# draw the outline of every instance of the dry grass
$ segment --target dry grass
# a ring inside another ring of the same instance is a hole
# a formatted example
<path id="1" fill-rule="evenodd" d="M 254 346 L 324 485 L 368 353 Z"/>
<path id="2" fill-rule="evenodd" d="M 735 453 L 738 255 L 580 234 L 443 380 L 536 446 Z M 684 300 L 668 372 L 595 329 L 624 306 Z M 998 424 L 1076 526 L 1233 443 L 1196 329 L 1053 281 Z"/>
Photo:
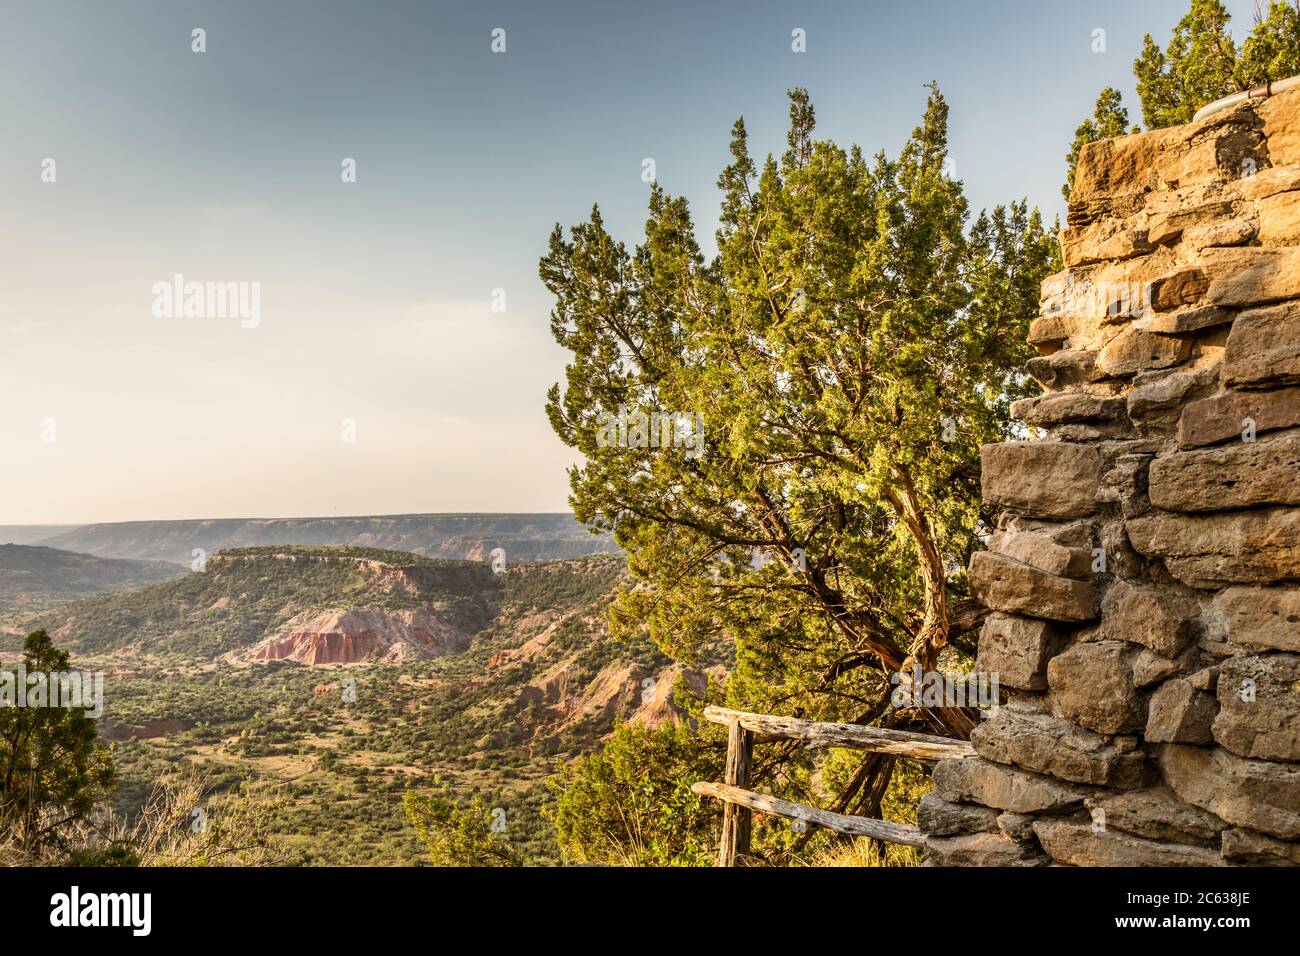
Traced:
<path id="1" fill-rule="evenodd" d="M 864 837 L 847 844 L 840 844 L 821 851 L 808 860 L 805 865 L 816 867 L 903 867 L 920 865 L 921 857 L 918 848 L 886 843 L 883 855 L 879 852 L 877 842 Z"/>

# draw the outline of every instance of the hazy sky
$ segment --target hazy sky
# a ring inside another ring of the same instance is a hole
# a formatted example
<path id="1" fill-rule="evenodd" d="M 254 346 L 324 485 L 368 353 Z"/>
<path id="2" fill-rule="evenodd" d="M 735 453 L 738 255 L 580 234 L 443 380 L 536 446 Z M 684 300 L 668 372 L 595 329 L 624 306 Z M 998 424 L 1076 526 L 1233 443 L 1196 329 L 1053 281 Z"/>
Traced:
<path id="1" fill-rule="evenodd" d="M 717 219 L 716 181 L 735 116 L 744 114 L 755 153 L 782 150 L 788 87 L 810 88 L 821 135 L 895 153 L 919 117 L 927 80 L 938 80 L 952 107 L 951 153 L 975 209 L 1027 195 L 1050 218 L 1062 212 L 1063 152 L 1102 85 L 1120 85 L 1137 120 L 1130 65 L 1146 30 L 1164 42 L 1188 0 L 800 3 L 534 0 L 519 3 L 283 2 L 0 2 L 0 474 L 0 523 L 419 512 L 566 510 L 568 451 L 550 432 L 543 410 L 545 388 L 561 378 L 566 354 L 551 342 L 537 263 L 553 223 L 576 223 L 599 201 L 611 230 L 632 245 L 646 214 L 642 159 L 653 157 L 661 185 L 689 198 L 707 251 Z M 156 317 L 154 287 L 178 274 L 188 281 L 259 283 L 260 323 L 245 329 L 238 317 Z M 1229 3 L 1238 36 L 1249 28 L 1250 0 Z M 791 52 L 792 29 L 806 30 L 807 53 Z M 506 53 L 490 51 L 492 29 L 506 30 Z M 206 53 L 191 52 L 193 28 L 206 30 Z M 343 159 L 356 159 L 356 183 L 341 182 Z M 1106 29 L 1106 53 L 1092 52 L 1094 28 Z M 490 309 L 493 289 L 505 289 L 505 312 Z M 45 159 L 54 159 L 55 182 L 41 182 Z"/>

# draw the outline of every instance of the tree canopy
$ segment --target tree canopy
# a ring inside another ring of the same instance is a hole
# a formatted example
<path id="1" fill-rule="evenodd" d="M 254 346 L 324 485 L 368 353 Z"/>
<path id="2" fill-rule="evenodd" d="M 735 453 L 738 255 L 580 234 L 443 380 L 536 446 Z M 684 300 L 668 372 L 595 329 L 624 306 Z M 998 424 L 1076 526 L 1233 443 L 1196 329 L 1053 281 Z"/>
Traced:
<path id="1" fill-rule="evenodd" d="M 964 570 L 986 519 L 979 498 L 978 448 L 1009 436 L 1009 402 L 1031 391 L 1021 370 L 1030 355 L 1025 339 L 1043 277 L 1056 268 L 1056 242 L 1023 200 L 972 218 L 948 154 L 946 101 L 932 86 L 921 122 L 894 158 L 814 138 L 814 110 L 805 90 L 792 91 L 787 149 L 759 165 L 751 157 L 743 119 L 732 127 L 731 161 L 717 179 L 722 198 L 716 257 L 706 262 L 685 200 L 652 185 L 644 240 L 630 251 L 608 233 L 598 208 L 566 234 L 557 224 L 539 272 L 555 299 L 551 331 L 571 355 L 564 384 L 550 389 L 547 411 L 556 433 L 585 457 L 570 473 L 571 503 L 579 519 L 613 531 L 639 584 L 625 593 L 612 614 L 617 629 L 650 635 L 672 658 L 696 663 L 725 652 L 733 663 L 724 698 L 738 708 L 864 722 L 889 721 L 964 736 L 972 724 L 963 711 L 889 712 L 890 673 L 932 668 L 952 641 L 969 645 L 980 615 L 968 594 Z M 610 441 L 605 422 L 654 413 L 703 423 L 702 452 L 630 440 Z M 779 760 L 762 771 L 797 789 L 803 785 Z"/>

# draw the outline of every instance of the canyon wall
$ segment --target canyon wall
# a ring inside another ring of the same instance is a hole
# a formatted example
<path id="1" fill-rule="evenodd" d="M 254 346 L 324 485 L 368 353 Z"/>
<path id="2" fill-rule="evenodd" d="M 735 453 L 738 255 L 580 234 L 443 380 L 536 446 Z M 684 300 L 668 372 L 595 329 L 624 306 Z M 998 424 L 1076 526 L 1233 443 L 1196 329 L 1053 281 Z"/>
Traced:
<path id="1" fill-rule="evenodd" d="M 942 865 L 1294 865 L 1300 862 L 1300 96 L 1300 89 L 1211 116 L 1202 122 L 1095 143 L 1083 149 L 1062 240 L 1065 271 L 1046 280 L 1029 340 L 1041 353 L 1027 368 L 1046 392 L 1012 407 L 1028 438 L 982 449 L 983 495 L 1001 512 L 996 530 L 969 568 L 973 592 L 992 612 L 981 632 L 977 671 L 998 673 L 1006 702 L 972 736 L 977 758 L 939 762 L 919 813 L 930 863 Z"/>

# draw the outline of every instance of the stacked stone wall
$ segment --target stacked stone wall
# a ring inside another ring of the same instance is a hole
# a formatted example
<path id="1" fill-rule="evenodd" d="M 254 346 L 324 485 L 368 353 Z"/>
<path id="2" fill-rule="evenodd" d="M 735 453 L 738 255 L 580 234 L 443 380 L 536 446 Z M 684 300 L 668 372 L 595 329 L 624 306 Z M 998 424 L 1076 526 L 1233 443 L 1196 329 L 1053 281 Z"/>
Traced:
<path id="1" fill-rule="evenodd" d="M 972 589 L 992 612 L 981 632 L 977 670 L 997 673 L 1007 701 L 972 734 L 978 758 L 940 762 L 919 814 L 934 864 L 1235 865 L 1300 863 L 1300 93 L 1299 89 L 1188 125 L 1095 143 L 1083 149 L 1062 241 L 1066 270 L 1046 280 L 1029 340 L 1041 353 L 1027 369 L 1046 391 L 1012 408 L 1028 438 L 982 449 L 983 496 L 1002 513 L 986 551 L 975 555 L 969 570 Z"/>

